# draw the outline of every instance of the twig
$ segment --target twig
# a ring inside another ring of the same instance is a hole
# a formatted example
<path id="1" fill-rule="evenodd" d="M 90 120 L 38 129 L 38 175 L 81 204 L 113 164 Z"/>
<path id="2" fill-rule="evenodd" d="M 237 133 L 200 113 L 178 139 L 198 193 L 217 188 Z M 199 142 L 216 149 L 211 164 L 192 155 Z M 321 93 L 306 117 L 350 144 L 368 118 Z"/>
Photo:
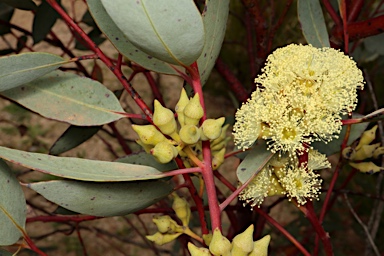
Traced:
<path id="1" fill-rule="evenodd" d="M 347 194 L 343 194 L 344 198 L 349 209 L 352 214 L 356 220 L 360 225 L 363 229 L 372 248 L 375 253 L 376 256 L 380 256 L 380 253 L 372 238 L 372 237 L 367 227 L 362 221 L 352 207 L 348 199 L 348 198 Z"/>

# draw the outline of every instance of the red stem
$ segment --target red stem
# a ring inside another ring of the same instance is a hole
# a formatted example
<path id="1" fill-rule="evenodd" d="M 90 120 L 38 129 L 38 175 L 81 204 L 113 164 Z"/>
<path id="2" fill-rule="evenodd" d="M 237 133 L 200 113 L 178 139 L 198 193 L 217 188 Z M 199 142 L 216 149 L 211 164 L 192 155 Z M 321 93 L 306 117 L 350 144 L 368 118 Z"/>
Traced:
<path id="1" fill-rule="evenodd" d="M 351 2 L 352 4 L 348 17 L 348 22 L 350 22 L 355 21 L 358 17 L 361 11 L 364 4 L 364 0 L 356 0 Z"/>
<path id="2" fill-rule="evenodd" d="M 209 209 L 211 220 L 211 226 L 213 231 L 217 228 L 221 230 L 221 213 L 218 202 L 214 180 L 213 172 L 212 167 L 211 158 L 210 141 L 203 141 L 202 146 L 203 157 L 204 161 L 204 165 L 202 169 L 202 174 L 205 184 L 208 200 Z M 200 95 L 200 102 L 202 107 L 204 111 L 204 114 L 200 121 L 200 122 L 204 122 L 206 119 L 206 110 L 203 95 L 199 72 L 198 67 L 195 61 L 190 67 L 186 67 L 190 74 L 192 81 L 192 88 L 194 89 L 195 93 Z"/>
<path id="3" fill-rule="evenodd" d="M 341 19 L 332 6 L 332 5 L 329 0 L 324 0 L 322 1 L 326 9 L 336 25 L 336 27 L 340 28 L 342 24 L 342 23 Z"/>
<path id="4" fill-rule="evenodd" d="M 116 137 L 125 154 L 129 155 L 130 154 L 132 153 L 131 149 L 129 147 L 126 142 L 124 138 L 121 134 L 116 127 L 115 123 L 112 123 L 108 124 L 111 129 L 112 129 L 113 133 Z"/>
<path id="5" fill-rule="evenodd" d="M 150 72 L 151 71 L 146 71 L 144 72 L 143 72 L 152 90 L 154 98 L 157 99 L 165 108 L 165 104 L 161 93 L 160 92 L 158 87 L 153 77 Z"/>

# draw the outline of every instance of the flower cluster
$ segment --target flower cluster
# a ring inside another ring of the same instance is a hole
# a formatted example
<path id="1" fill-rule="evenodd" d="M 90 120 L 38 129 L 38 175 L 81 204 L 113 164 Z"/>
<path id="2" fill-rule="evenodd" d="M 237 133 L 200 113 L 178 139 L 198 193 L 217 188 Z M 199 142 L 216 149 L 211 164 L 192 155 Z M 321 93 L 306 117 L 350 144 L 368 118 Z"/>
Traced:
<path id="1" fill-rule="evenodd" d="M 200 119 L 202 118 L 204 113 L 200 101 L 199 94 L 195 94 L 194 98 L 189 99 L 184 89 L 183 89 L 179 100 L 175 108 L 179 125 L 178 127 L 174 114 L 171 110 L 164 107 L 155 99 L 154 106 L 153 123 L 157 126 L 151 125 L 132 125 L 133 130 L 138 134 L 139 138 L 136 142 L 144 148 L 146 152 L 152 154 L 159 163 L 167 163 L 179 155 L 183 161 L 185 167 L 197 166 L 196 161 L 202 160 L 202 141 L 209 140 L 212 153 L 212 168 L 215 170 L 223 163 L 226 146 L 228 139 L 226 135 L 227 125 L 223 126 L 225 119 L 224 117 L 216 119 L 207 119 L 199 126 Z"/>
<path id="2" fill-rule="evenodd" d="M 320 176 L 313 171 L 330 167 L 330 164 L 325 156 L 316 151 L 311 149 L 308 154 L 309 155 L 309 159 L 307 163 L 300 164 L 297 159 L 292 157 L 275 155 L 267 164 L 256 176 L 244 190 L 240 193 L 239 198 L 253 206 L 260 206 L 264 200 L 264 197 L 276 195 L 286 195 L 290 201 L 294 197 L 299 204 L 304 205 L 309 200 L 317 199 L 320 193 L 321 181 Z"/>
<path id="3" fill-rule="evenodd" d="M 364 86 L 362 73 L 351 58 L 332 48 L 316 48 L 309 45 L 291 45 L 278 49 L 268 57 L 267 62 L 262 74 L 254 80 L 258 86 L 251 98 L 237 111 L 234 132 L 235 143 L 239 148 L 247 149 L 260 137 L 267 140 L 270 148 L 273 152 L 282 151 L 293 153 L 304 150 L 305 146 L 316 140 L 328 142 L 337 137 L 341 129 L 341 115 L 351 112 L 355 108 L 357 101 L 357 95 L 356 90 Z"/>
<path id="4" fill-rule="evenodd" d="M 267 141 L 268 149 L 274 153 L 278 153 L 278 157 L 285 160 L 277 165 L 276 159 L 265 166 L 244 191 L 240 194 L 240 198 L 254 205 L 260 205 L 267 195 L 284 194 L 290 199 L 295 198 L 299 205 L 318 197 L 321 181 L 318 175 L 312 172 L 320 167 L 329 167 L 328 161 L 320 153 L 308 150 L 312 141 L 322 141 L 326 143 L 339 136 L 342 125 L 341 120 L 343 115 L 354 110 L 357 102 L 357 89 L 362 89 L 364 84 L 362 73 L 351 58 L 339 51 L 331 48 L 316 48 L 309 45 L 298 45 L 292 44 L 274 51 L 268 58 L 262 74 L 255 79 L 257 89 L 252 94 L 250 99 L 237 111 L 233 134 L 236 146 L 244 150 L 250 148 L 257 139 L 261 138 Z M 298 156 L 309 152 L 309 162 L 299 163 Z"/>

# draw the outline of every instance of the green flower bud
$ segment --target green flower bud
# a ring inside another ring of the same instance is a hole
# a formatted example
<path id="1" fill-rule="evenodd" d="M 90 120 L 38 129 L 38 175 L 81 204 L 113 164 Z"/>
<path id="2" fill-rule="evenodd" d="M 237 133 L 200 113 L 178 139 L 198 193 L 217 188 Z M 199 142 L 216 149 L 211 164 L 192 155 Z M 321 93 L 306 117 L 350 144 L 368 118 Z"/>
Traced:
<path id="1" fill-rule="evenodd" d="M 224 139 L 224 140 L 217 144 L 213 145 L 211 143 L 211 147 L 210 147 L 212 151 L 219 151 L 224 148 L 226 147 L 227 143 L 227 142 L 231 140 L 232 139 L 228 137 Z"/>
<path id="2" fill-rule="evenodd" d="M 183 88 L 181 92 L 179 100 L 175 107 L 175 111 L 177 112 L 178 116 L 178 120 L 181 126 L 184 126 L 184 113 L 183 113 L 185 106 L 189 103 L 189 99 L 184 88 Z"/>
<path id="3" fill-rule="evenodd" d="M 229 124 L 227 124 L 222 127 L 220 136 L 216 139 L 212 141 L 211 142 L 211 148 L 218 144 L 222 143 L 227 137 L 226 132 L 229 126 Z"/>
<path id="4" fill-rule="evenodd" d="M 208 246 L 210 245 L 212 238 L 212 234 L 208 233 L 210 234 L 203 234 L 202 236 L 205 244 Z"/>
<path id="5" fill-rule="evenodd" d="M 360 172 L 372 174 L 384 170 L 384 168 L 376 165 L 372 162 L 361 162 L 359 163 L 349 162 L 349 166 L 350 165 L 354 168 L 359 170 Z"/>
<path id="6" fill-rule="evenodd" d="M 270 178 L 270 183 L 268 192 L 268 196 L 280 195 L 285 194 L 286 191 L 284 189 L 278 181 L 277 175 L 273 174 L 272 175 Z"/>
<path id="7" fill-rule="evenodd" d="M 173 112 L 169 109 L 163 107 L 159 101 L 155 100 L 154 102 L 154 106 L 153 123 L 159 128 L 161 132 L 167 135 L 171 135 L 172 134 L 176 131 L 177 127 L 176 120 L 175 120 Z"/>
<path id="8" fill-rule="evenodd" d="M 160 233 L 172 233 L 177 231 L 177 227 L 179 227 L 179 226 L 170 216 L 166 215 L 162 216 L 155 216 L 152 220 L 156 225 Z"/>
<path id="9" fill-rule="evenodd" d="M 254 226 L 250 225 L 243 233 L 239 234 L 233 238 L 232 243 L 232 248 L 231 255 L 234 256 L 246 256 L 252 251 L 254 247 L 253 236 Z"/>
<path id="10" fill-rule="evenodd" d="M 218 119 L 206 119 L 203 123 L 201 127 L 202 133 L 203 131 L 204 139 L 202 140 L 213 140 L 217 139 L 220 135 L 222 130 L 222 126 L 224 123 L 226 118 L 222 117 Z"/>
<path id="11" fill-rule="evenodd" d="M 212 160 L 212 168 L 213 170 L 217 170 L 220 165 L 224 162 L 224 158 L 226 149 L 224 148 L 217 152 L 214 152 Z"/>
<path id="12" fill-rule="evenodd" d="M 147 239 L 153 242 L 158 245 L 162 245 L 170 242 L 176 239 L 176 238 L 182 234 L 183 233 L 167 234 L 163 234 L 159 232 L 158 232 L 154 234 L 149 236 L 146 236 Z"/>
<path id="13" fill-rule="evenodd" d="M 373 155 L 376 149 L 379 148 L 380 144 L 381 143 L 375 143 L 377 144 L 367 145 L 363 145 L 351 155 L 350 160 L 354 161 L 365 160 L 365 159 L 373 157 Z"/>
<path id="14" fill-rule="evenodd" d="M 348 147 L 344 148 L 342 152 L 342 156 L 346 159 L 349 159 L 347 160 L 351 159 L 352 155 L 354 155 L 355 151 L 352 147 Z"/>
<path id="15" fill-rule="evenodd" d="M 250 256 L 268 256 L 268 246 L 271 238 L 270 235 L 267 235 L 262 238 L 261 239 L 254 242 L 254 247 L 252 251 L 249 255 Z"/>
<path id="16" fill-rule="evenodd" d="M 363 145 L 367 145 L 369 144 L 375 139 L 376 135 L 376 131 L 378 127 L 376 124 L 374 127 L 373 127 L 369 130 L 365 131 L 362 135 L 358 144 L 355 149 L 355 150 L 359 150 Z"/>
<path id="17" fill-rule="evenodd" d="M 200 138 L 200 130 L 194 125 L 189 124 L 182 127 L 181 128 L 179 132 L 180 139 L 186 144 L 190 145 L 198 142 Z"/>
<path id="18" fill-rule="evenodd" d="M 232 247 L 230 242 L 227 238 L 222 235 L 220 230 L 217 227 L 214 231 L 211 242 L 209 246 L 209 249 L 212 254 L 216 256 L 217 255 L 229 256 L 230 255 L 231 247 Z"/>
<path id="19" fill-rule="evenodd" d="M 157 130 L 155 126 L 151 125 L 132 125 L 133 130 L 137 133 L 141 141 L 145 144 L 154 146 L 160 142 L 167 140 L 163 134 L 159 131 Z"/>
<path id="20" fill-rule="evenodd" d="M 190 124 L 191 125 L 196 125 L 198 124 L 200 119 L 203 117 L 204 113 L 203 109 L 200 103 L 200 99 L 199 94 L 195 94 L 195 95 L 189 102 L 185 107 L 183 112 L 184 114 L 184 124 L 186 125 Z"/>
<path id="21" fill-rule="evenodd" d="M 148 145 L 144 143 L 139 139 L 138 140 L 137 138 L 136 143 L 142 147 L 145 151 L 146 153 L 150 153 L 150 152 L 153 147 L 152 145 Z"/>
<path id="22" fill-rule="evenodd" d="M 188 249 L 191 255 L 192 256 L 211 256 L 211 255 L 208 249 L 206 248 L 199 248 L 195 246 L 195 245 L 190 242 L 188 244 Z"/>
<path id="23" fill-rule="evenodd" d="M 155 158 L 158 162 L 163 163 L 163 164 L 168 163 L 178 155 L 178 152 L 176 148 L 167 140 L 165 141 L 159 142 L 154 148 L 150 150 L 150 152 Z"/>
<path id="24" fill-rule="evenodd" d="M 380 147 L 376 149 L 373 154 L 373 157 L 377 159 L 380 155 L 384 154 L 384 147 Z"/>
<path id="25" fill-rule="evenodd" d="M 174 192 L 174 200 L 172 206 L 173 210 L 175 211 L 176 215 L 182 222 L 183 226 L 187 227 L 189 223 L 191 212 L 190 206 L 186 199 L 182 198 L 181 198 L 176 194 Z"/>

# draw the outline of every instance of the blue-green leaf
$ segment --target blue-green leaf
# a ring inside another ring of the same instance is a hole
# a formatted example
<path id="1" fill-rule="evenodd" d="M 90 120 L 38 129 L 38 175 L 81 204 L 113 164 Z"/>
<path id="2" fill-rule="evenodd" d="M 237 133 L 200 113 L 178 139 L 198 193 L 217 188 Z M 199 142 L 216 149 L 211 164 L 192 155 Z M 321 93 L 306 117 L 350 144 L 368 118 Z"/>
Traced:
<path id="1" fill-rule="evenodd" d="M 22 234 L 20 229 L 24 229 L 26 220 L 26 204 L 24 194 L 18 181 L 6 163 L 2 160 L 0 160 L 0 226 L 2 231 L 0 233 L 0 246 L 11 245 L 18 241 Z"/>
<path id="2" fill-rule="evenodd" d="M 38 171 L 55 176 L 71 179 L 86 181 L 103 182 L 132 181 L 139 180 L 160 179 L 164 177 L 161 171 L 149 166 L 129 164 L 122 163 L 83 159 L 70 157 L 58 157 L 44 154 L 27 152 L 4 147 L 0 147 L 0 158 L 2 158 L 13 163 Z"/>
<path id="3" fill-rule="evenodd" d="M 45 117 L 79 126 L 96 126 L 112 122 L 124 117 L 124 111 L 115 95 L 102 84 L 94 80 L 76 75 L 71 73 L 59 71 L 54 71 L 29 83 L 10 90 L 2 92 L 2 95 Z"/>
<path id="4" fill-rule="evenodd" d="M 48 152 L 53 155 L 58 155 L 74 148 L 78 146 L 89 139 L 94 135 L 100 130 L 102 126 L 88 126 L 90 127 L 76 126 L 72 125 L 67 129 L 53 145 Z"/>
<path id="5" fill-rule="evenodd" d="M 118 162 L 132 164 L 150 166 L 162 172 L 167 171 L 178 169 L 176 162 L 172 160 L 172 161 L 166 164 L 162 164 L 157 161 L 156 160 L 152 155 L 145 152 L 140 152 L 138 153 L 134 153 L 118 159 L 115 161 Z"/>
<path id="6" fill-rule="evenodd" d="M 155 203 L 168 195 L 172 192 L 172 188 L 167 182 L 161 181 L 120 182 L 116 183 L 100 183 L 62 180 L 56 181 L 41 182 L 28 184 L 28 187 L 39 193 L 47 199 L 63 207 L 72 211 L 84 214 L 96 216 L 116 216 L 125 215 L 145 208 Z"/>
<path id="7" fill-rule="evenodd" d="M 34 16 L 32 31 L 32 35 L 33 39 L 35 45 L 36 44 L 44 39 L 51 30 L 56 21 L 60 16 L 51 6 L 46 0 L 44 0 L 38 7 Z"/>
<path id="8" fill-rule="evenodd" d="M 0 70 L 0 91 L 11 89 L 21 85 L 32 81 L 56 69 L 66 62 L 62 57 L 55 55 L 46 53 L 38 52 L 33 53 L 25 53 L 16 55 L 1 57 L 0 62 L 1 69 Z"/>
<path id="9" fill-rule="evenodd" d="M 127 58 L 132 61 L 149 70 L 161 73 L 170 74 L 178 74 L 169 64 L 154 57 L 149 55 L 141 50 L 130 42 L 124 34 L 116 25 L 110 17 L 101 3 L 101 0 L 92 0 L 87 2 L 90 12 L 101 31 L 106 35 L 111 42 L 117 49 L 117 50 Z"/>
<path id="10" fill-rule="evenodd" d="M 166 62 L 177 65 L 188 66 L 198 59 L 203 49 L 205 37 L 204 32 L 204 27 L 201 16 L 193 0 L 164 0 L 160 1 L 146 0 L 116 0 L 112 1 L 108 0 L 100 0 L 109 16 L 130 42 L 138 48 L 149 55 Z"/>
<path id="11" fill-rule="evenodd" d="M 330 47 L 329 38 L 324 18 L 321 6 L 318 0 L 298 0 L 298 18 L 300 22 L 302 28 L 303 34 L 307 42 L 307 43 L 319 48 L 324 47 Z"/>
<path id="12" fill-rule="evenodd" d="M 244 183 L 249 180 L 252 176 L 256 175 L 268 162 L 274 154 L 268 150 L 267 151 L 267 146 L 265 142 L 263 141 L 258 141 L 256 145 L 251 149 L 249 153 L 244 159 L 238 167 L 236 172 L 238 180 L 242 183 Z"/>
<path id="13" fill-rule="evenodd" d="M 205 84 L 215 64 L 217 58 L 220 52 L 222 43 L 224 39 L 229 10 L 229 0 L 208 0 L 205 5 L 204 12 L 202 15 L 203 19 L 203 23 L 205 28 L 205 44 L 202 53 L 197 61 L 199 69 L 201 80 L 202 85 Z"/>

